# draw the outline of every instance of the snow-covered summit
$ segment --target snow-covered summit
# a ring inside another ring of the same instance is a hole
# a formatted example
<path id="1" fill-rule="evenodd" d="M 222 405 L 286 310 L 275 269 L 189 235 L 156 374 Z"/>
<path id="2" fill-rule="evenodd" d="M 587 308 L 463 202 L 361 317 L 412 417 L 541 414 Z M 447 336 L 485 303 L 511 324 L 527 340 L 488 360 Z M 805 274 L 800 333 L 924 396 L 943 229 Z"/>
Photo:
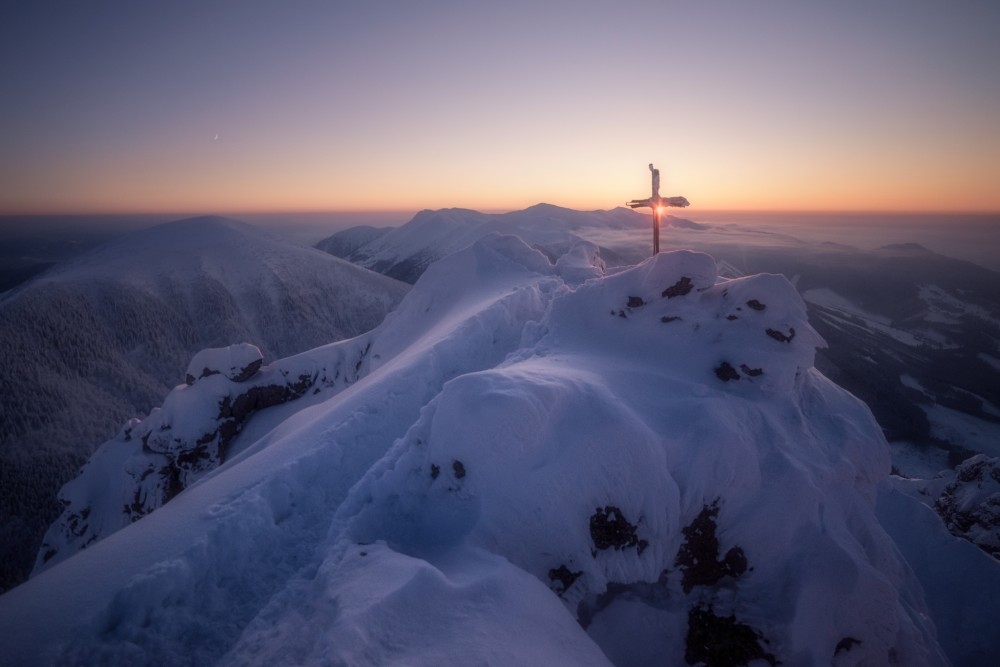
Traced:
<path id="1" fill-rule="evenodd" d="M 237 220 L 216 216 L 201 216 L 167 223 L 135 231 L 105 244 L 68 262 L 56 266 L 36 279 L 35 284 L 70 283 L 80 281 L 111 280 L 142 288 L 155 289 L 167 282 L 183 284 L 211 279 L 222 283 L 229 287 L 250 281 L 243 289 L 251 287 L 261 269 L 292 271 L 297 263 L 305 263 L 315 270 L 322 260 L 316 257 L 318 251 L 275 236 L 262 229 Z M 296 259 L 289 264 L 289 255 Z"/>
<path id="2" fill-rule="evenodd" d="M 301 370 L 311 383 L 308 392 L 250 416 L 229 445 L 233 453 L 161 507 L 0 597 L 0 653 L 17 662 L 125 664 L 151 655 L 164 664 L 282 665 L 612 664 L 946 664 L 919 584 L 875 516 L 876 488 L 889 472 L 889 449 L 867 407 L 811 367 L 819 337 L 806 320 L 804 304 L 787 280 L 770 274 L 720 280 L 710 256 L 691 252 L 666 253 L 609 276 L 591 244 L 554 263 L 515 237 L 491 235 L 430 267 L 392 315 L 369 334 L 272 363 L 242 384 Z M 219 372 L 178 388 L 143 428 L 200 432 L 239 384 Z M 129 448 L 124 439 L 104 447 Z"/>
<path id="3" fill-rule="evenodd" d="M 643 229 L 649 225 L 650 217 L 624 207 L 609 210 L 579 211 L 544 203 L 524 209 L 501 214 L 493 214 L 464 209 L 425 210 L 418 213 L 405 225 L 373 238 L 365 244 L 355 245 L 350 239 L 359 235 L 365 235 L 365 231 L 345 230 L 317 244 L 353 262 L 384 274 L 412 283 L 435 261 L 469 246 L 479 239 L 494 233 L 516 235 L 529 245 L 540 250 L 554 261 L 590 234 Z"/>

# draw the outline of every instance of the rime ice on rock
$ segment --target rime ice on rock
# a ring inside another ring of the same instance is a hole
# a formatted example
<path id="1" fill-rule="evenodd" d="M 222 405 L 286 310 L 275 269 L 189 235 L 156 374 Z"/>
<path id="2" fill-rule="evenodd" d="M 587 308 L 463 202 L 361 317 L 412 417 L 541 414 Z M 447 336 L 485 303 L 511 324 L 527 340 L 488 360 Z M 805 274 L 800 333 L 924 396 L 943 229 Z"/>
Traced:
<path id="1" fill-rule="evenodd" d="M 115 438 L 102 444 L 78 475 L 61 489 L 58 497 L 65 510 L 47 531 L 36 559 L 34 573 L 42 571 L 162 507 L 174 497 L 226 461 L 231 446 L 251 418 L 260 411 L 305 397 L 339 390 L 360 378 L 371 345 L 367 335 L 314 351 L 288 357 L 263 368 L 260 349 L 247 343 L 197 352 L 188 367 L 188 383 L 177 386 L 145 420 L 130 419 Z"/>
<path id="2" fill-rule="evenodd" d="M 263 356 L 259 348 L 249 343 L 243 343 L 220 348 L 211 348 L 202 350 L 193 357 L 187 369 L 186 376 L 186 384 L 191 385 L 198 379 L 221 373 L 234 382 L 244 382 L 255 374 L 260 368 L 263 362 Z"/>
<path id="3" fill-rule="evenodd" d="M 909 483 L 919 489 L 915 496 L 931 507 L 942 519 L 945 525 L 953 535 L 968 540 L 993 557 L 1000 560 L 1000 458 L 979 454 L 964 461 L 953 470 L 943 471 L 931 480 L 915 480 Z"/>

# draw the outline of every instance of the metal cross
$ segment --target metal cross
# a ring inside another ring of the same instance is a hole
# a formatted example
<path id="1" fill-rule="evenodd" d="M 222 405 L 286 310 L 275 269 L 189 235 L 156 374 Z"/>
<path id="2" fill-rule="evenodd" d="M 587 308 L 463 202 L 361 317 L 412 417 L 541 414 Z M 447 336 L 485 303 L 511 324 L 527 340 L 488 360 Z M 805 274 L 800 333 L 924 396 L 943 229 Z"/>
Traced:
<path id="1" fill-rule="evenodd" d="M 668 206 L 673 207 L 686 207 L 690 204 L 684 196 L 666 197 L 661 197 L 659 193 L 660 183 L 660 175 L 651 162 L 648 167 L 652 174 L 652 196 L 646 199 L 629 201 L 626 205 L 631 208 L 648 207 L 653 210 L 653 254 L 659 254 L 659 233 L 661 209 Z"/>

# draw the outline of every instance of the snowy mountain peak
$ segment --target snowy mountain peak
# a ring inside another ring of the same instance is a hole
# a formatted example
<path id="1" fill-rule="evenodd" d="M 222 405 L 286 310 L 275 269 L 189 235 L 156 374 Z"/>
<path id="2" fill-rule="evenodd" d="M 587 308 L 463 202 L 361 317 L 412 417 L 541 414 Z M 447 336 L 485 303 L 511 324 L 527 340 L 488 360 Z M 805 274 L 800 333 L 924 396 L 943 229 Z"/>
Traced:
<path id="1" fill-rule="evenodd" d="M 435 223 L 440 224 L 457 224 L 463 226 L 472 226 L 478 224 L 489 217 L 489 215 L 471 209 L 457 208 L 449 208 L 445 209 L 425 209 L 418 212 L 408 224 L 412 223 L 416 226 Z"/>
<path id="2" fill-rule="evenodd" d="M 40 277 L 38 282 L 48 283 L 57 282 L 65 283 L 99 276 L 109 280 L 124 280 L 143 287 L 152 287 L 167 281 L 201 280 L 206 275 L 214 279 L 232 282 L 254 274 L 259 265 L 272 270 L 289 255 L 301 257 L 300 261 L 318 265 L 319 259 L 309 257 L 318 251 L 276 237 L 261 229 L 239 221 L 216 216 L 204 216 L 175 221 L 135 231 L 54 268 Z"/>
<path id="3" fill-rule="evenodd" d="M 515 214 L 528 215 L 530 216 L 535 215 L 561 215 L 559 216 L 573 215 L 579 213 L 578 211 L 564 207 L 552 204 L 542 202 L 526 208 L 520 211 L 514 212 Z"/>
<path id="4" fill-rule="evenodd" d="M 645 228 L 649 223 L 649 217 L 626 208 L 619 208 L 608 211 L 578 211 L 543 203 L 522 210 L 499 214 L 488 214 L 464 209 L 422 210 L 409 223 L 360 245 L 350 243 L 347 232 L 343 232 L 319 243 L 337 254 L 368 268 L 410 283 L 414 282 L 434 261 L 468 247 L 488 234 L 495 233 L 516 235 L 529 245 L 540 250 L 553 262 L 590 234 L 599 235 L 610 230 L 632 230 Z M 340 243 L 337 238 L 342 236 L 347 243 Z"/>
<path id="5" fill-rule="evenodd" d="M 877 252 L 892 254 L 910 254 L 914 255 L 929 254 L 935 254 L 925 247 L 917 243 L 897 243 L 884 245 L 878 248 Z"/>
<path id="6" fill-rule="evenodd" d="M 702 253 L 678 251 L 660 254 L 630 270 L 585 284 L 553 305 L 550 327 L 562 350 L 573 344 L 587 349 L 601 339 L 605 356 L 615 351 L 623 355 L 622 363 L 653 368 L 663 375 L 700 387 L 752 387 L 765 393 L 790 390 L 801 373 L 812 366 L 816 348 L 824 343 L 807 322 L 805 306 L 792 285 L 782 276 L 766 274 L 719 282 L 714 259 Z"/>
<path id="7" fill-rule="evenodd" d="M 125 663 L 140 651 L 200 664 L 609 664 L 946 664 L 918 588 L 874 514 L 875 485 L 889 472 L 888 448 L 868 408 L 810 367 L 819 338 L 806 321 L 804 304 L 786 279 L 768 274 L 720 280 L 711 257 L 695 252 L 669 252 L 608 276 L 593 246 L 579 245 L 554 263 L 515 237 L 490 234 L 428 269 L 393 314 L 368 335 L 274 362 L 240 384 L 218 372 L 173 390 L 161 410 L 100 450 L 76 484 L 78 524 L 100 522 L 106 509 L 121 516 L 121 497 L 95 502 L 95 492 L 142 493 L 141 457 L 208 461 L 175 441 L 215 448 L 232 405 L 255 387 L 283 387 L 299 396 L 261 408 L 241 422 L 219 463 L 162 506 L 0 598 L 6 657 L 31 663 L 48 650 L 55 662 Z M 143 447 L 134 435 L 141 431 L 159 444 Z"/>

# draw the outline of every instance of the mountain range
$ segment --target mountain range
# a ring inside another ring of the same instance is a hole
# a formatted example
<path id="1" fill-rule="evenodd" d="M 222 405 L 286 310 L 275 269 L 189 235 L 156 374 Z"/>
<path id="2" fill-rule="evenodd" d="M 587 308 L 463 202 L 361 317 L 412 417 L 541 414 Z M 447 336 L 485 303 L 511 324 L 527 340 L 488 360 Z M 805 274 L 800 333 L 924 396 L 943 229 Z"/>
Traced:
<path id="1" fill-rule="evenodd" d="M 896 469 L 903 474 L 929 476 L 978 452 L 1000 455 L 1000 274 L 974 264 L 946 257 L 915 244 L 898 244 L 867 251 L 843 244 L 804 241 L 789 233 L 737 224 L 706 224 L 666 215 L 662 244 L 667 249 L 697 249 L 711 254 L 719 263 L 720 274 L 731 278 L 763 272 L 783 274 L 799 289 L 807 303 L 811 322 L 828 343 L 818 351 L 816 365 L 821 371 L 869 404 L 894 448 Z M 528 209 L 505 214 L 487 214 L 459 209 L 421 212 L 405 225 L 359 244 L 365 237 L 361 228 L 346 229 L 321 242 L 320 247 L 367 267 L 412 283 L 430 263 L 492 232 L 513 233 L 552 258 L 582 239 L 595 243 L 608 267 L 631 266 L 649 254 L 650 217 L 625 208 L 604 211 L 577 211 L 541 203 Z"/>

